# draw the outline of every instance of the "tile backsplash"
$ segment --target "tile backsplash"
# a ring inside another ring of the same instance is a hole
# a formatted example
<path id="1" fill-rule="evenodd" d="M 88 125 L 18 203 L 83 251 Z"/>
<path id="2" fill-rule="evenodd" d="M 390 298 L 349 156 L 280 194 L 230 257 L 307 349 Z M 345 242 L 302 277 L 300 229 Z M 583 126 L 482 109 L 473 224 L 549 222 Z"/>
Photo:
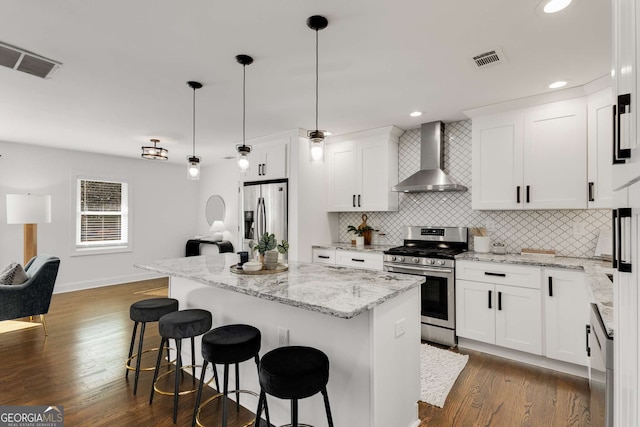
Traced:
<path id="1" fill-rule="evenodd" d="M 554 249 L 559 256 L 593 257 L 600 229 L 610 230 L 610 210 L 550 210 L 528 211 L 478 211 L 471 208 L 472 181 L 471 166 L 472 147 L 471 120 L 445 123 L 444 150 L 444 169 L 454 181 L 469 187 L 467 192 L 423 193 L 400 193 L 399 208 L 398 212 L 367 212 L 367 223 L 380 232 L 374 234 L 372 244 L 402 245 L 404 226 L 413 225 L 485 227 L 490 228 L 491 241 L 505 243 L 508 253 L 519 253 L 522 248 Z M 419 170 L 420 128 L 403 132 L 399 142 L 399 182 Z M 346 231 L 348 225 L 358 226 L 362 221 L 362 213 L 340 213 L 340 242 L 350 242 L 350 236 Z M 584 233 L 578 237 L 574 237 L 574 224 L 584 225 Z M 473 248 L 473 239 L 470 237 L 470 247 Z"/>

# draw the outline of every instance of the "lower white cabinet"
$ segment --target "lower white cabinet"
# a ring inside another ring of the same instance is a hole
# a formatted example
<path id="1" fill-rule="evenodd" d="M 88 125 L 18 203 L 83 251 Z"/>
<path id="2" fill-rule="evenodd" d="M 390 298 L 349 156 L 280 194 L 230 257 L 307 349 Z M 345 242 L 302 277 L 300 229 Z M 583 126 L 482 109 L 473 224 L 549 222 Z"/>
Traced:
<path id="1" fill-rule="evenodd" d="M 335 264 L 341 266 L 383 271 L 383 255 L 382 253 L 339 250 L 336 250 L 336 260 Z"/>
<path id="2" fill-rule="evenodd" d="M 589 322 L 589 296 L 585 281 L 583 272 L 564 269 L 552 269 L 544 268 L 543 288 L 545 303 L 545 333 L 546 353 L 547 357 L 584 366 L 587 366 L 588 358 L 586 352 L 585 327 Z"/>
<path id="3" fill-rule="evenodd" d="M 520 287 L 462 280 L 456 280 L 456 330 L 458 336 L 538 355 L 542 354 L 542 335 L 541 331 L 542 319 L 540 290 Z"/>
<path id="4" fill-rule="evenodd" d="M 321 248 L 312 248 L 312 263 L 319 263 L 333 265 L 335 264 L 335 249 Z"/>

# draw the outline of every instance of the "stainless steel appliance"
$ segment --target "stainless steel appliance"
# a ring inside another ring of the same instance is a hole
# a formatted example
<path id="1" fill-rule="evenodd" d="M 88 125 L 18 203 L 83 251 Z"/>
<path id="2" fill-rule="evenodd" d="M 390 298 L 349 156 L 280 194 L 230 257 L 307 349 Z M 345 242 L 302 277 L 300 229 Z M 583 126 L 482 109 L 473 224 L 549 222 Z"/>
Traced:
<path id="1" fill-rule="evenodd" d="M 241 203 L 242 218 L 240 222 L 241 226 L 242 250 L 251 251 L 250 246 L 251 242 L 257 240 L 265 232 L 273 233 L 278 241 L 288 240 L 288 179 L 273 180 L 250 182 L 245 182 L 242 188 Z"/>
<path id="2" fill-rule="evenodd" d="M 609 337 L 596 304 L 591 304 L 590 325 L 587 325 L 587 352 L 590 358 L 590 392 L 591 400 L 590 404 L 591 424 L 594 427 L 613 427 L 613 338 Z"/>
<path id="3" fill-rule="evenodd" d="M 468 250 L 468 229 L 464 227 L 450 227 L 413 226 L 405 228 L 405 237 L 403 246 L 392 248 L 384 252 L 384 271 L 410 274 L 424 276 L 424 281 L 421 285 L 421 336 L 424 340 L 451 346 L 457 343 L 455 328 L 455 255 Z"/>

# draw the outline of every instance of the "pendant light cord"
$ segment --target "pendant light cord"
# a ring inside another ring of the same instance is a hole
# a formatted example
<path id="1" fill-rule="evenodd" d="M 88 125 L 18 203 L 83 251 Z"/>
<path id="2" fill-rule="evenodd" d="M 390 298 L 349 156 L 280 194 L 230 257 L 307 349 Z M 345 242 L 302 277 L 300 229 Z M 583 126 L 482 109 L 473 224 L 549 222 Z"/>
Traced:
<path id="1" fill-rule="evenodd" d="M 245 145 L 245 128 L 246 118 L 245 120 L 246 114 L 246 64 L 243 64 L 243 113 L 242 117 L 243 137 L 243 148 Z"/>
<path id="2" fill-rule="evenodd" d="M 195 91 L 196 93 L 196 89 L 194 86 L 193 91 L 193 134 L 192 132 L 193 138 L 193 157 L 195 157 L 195 136 L 196 116 L 196 98 Z"/>
<path id="3" fill-rule="evenodd" d="M 319 62 L 318 57 L 318 31 L 316 28 L 316 89 L 315 87 L 316 95 L 316 126 L 315 128 L 317 132 L 318 128 L 318 105 L 319 89 L 318 91 L 319 83 L 319 76 L 318 78 L 319 73 L 318 62 Z"/>

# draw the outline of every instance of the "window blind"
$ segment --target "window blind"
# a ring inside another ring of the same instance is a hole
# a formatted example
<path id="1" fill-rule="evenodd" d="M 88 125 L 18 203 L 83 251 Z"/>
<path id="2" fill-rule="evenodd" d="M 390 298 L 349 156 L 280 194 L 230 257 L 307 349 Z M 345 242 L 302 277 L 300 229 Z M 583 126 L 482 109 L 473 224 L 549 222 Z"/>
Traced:
<path id="1" fill-rule="evenodd" d="M 76 247 L 119 247 L 128 245 L 128 188 L 126 183 L 100 180 L 78 179 L 76 235 Z"/>

